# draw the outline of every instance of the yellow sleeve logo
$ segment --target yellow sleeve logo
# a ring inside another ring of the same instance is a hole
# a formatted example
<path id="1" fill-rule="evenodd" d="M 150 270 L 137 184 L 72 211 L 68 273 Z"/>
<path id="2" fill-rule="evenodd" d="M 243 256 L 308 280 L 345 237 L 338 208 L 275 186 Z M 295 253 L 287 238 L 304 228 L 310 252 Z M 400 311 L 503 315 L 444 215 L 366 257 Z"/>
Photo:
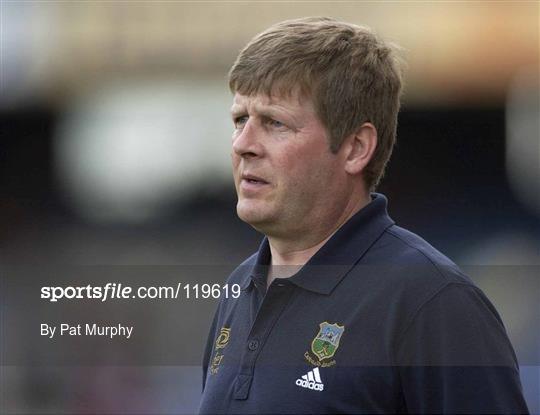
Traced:
<path id="1" fill-rule="evenodd" d="M 229 340 L 231 328 L 222 327 L 219 334 L 216 339 L 215 344 L 215 352 L 210 369 L 210 373 L 214 375 L 217 374 L 220 365 L 223 359 L 224 355 L 219 351 L 227 346 Z"/>
<path id="2" fill-rule="evenodd" d="M 230 334 L 230 328 L 226 328 L 225 327 L 221 328 L 220 333 L 217 338 L 215 343 L 215 347 L 217 349 L 215 350 L 224 348 L 228 343 Z"/>

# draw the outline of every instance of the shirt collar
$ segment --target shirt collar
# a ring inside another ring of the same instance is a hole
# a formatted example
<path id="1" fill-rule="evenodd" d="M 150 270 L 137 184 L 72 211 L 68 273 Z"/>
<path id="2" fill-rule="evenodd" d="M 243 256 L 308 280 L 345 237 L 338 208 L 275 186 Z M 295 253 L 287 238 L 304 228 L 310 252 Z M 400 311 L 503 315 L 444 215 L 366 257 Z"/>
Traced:
<path id="1" fill-rule="evenodd" d="M 376 193 L 371 194 L 372 201 L 354 215 L 334 233 L 332 237 L 324 244 L 296 274 L 284 280 L 294 284 L 302 288 L 322 294 L 330 294 L 335 287 L 352 267 L 358 262 L 386 229 L 394 224 L 387 212 L 387 200 L 384 195 Z M 271 257 L 268 239 L 265 237 L 260 244 L 257 254 L 251 263 L 247 277 L 242 285 L 243 290 L 247 288 L 252 284 L 265 286 L 267 272 Z"/>

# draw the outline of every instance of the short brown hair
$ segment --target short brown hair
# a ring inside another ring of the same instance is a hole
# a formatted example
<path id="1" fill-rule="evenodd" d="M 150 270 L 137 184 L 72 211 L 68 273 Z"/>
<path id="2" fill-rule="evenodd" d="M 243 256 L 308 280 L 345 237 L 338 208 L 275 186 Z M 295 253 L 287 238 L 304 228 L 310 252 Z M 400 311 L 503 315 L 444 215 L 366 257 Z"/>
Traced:
<path id="1" fill-rule="evenodd" d="M 310 17 L 280 22 L 254 37 L 239 54 L 229 73 L 229 86 L 231 91 L 246 95 L 263 93 L 269 95 L 275 93 L 288 95 L 296 90 L 312 99 L 318 116 L 329 132 L 331 152 L 337 152 L 345 138 L 366 122 L 371 122 L 378 131 L 378 144 L 372 159 L 363 174 L 368 190 L 374 190 L 383 175 L 386 163 L 390 157 L 396 137 L 397 119 L 402 88 L 402 62 L 396 45 L 381 40 L 368 28 L 342 22 L 327 17 Z"/>

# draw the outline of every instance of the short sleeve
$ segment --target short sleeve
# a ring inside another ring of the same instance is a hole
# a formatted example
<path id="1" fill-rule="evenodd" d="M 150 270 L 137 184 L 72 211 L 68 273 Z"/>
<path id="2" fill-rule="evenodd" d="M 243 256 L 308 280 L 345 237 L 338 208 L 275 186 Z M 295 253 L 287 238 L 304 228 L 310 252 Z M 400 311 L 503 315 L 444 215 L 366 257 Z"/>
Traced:
<path id="1" fill-rule="evenodd" d="M 396 345 L 395 361 L 399 372 L 404 402 L 408 412 L 419 413 L 529 413 L 522 394 L 517 360 L 501 319 L 494 307 L 480 289 L 470 284 L 452 283 L 443 287 L 421 306 L 404 330 Z"/>

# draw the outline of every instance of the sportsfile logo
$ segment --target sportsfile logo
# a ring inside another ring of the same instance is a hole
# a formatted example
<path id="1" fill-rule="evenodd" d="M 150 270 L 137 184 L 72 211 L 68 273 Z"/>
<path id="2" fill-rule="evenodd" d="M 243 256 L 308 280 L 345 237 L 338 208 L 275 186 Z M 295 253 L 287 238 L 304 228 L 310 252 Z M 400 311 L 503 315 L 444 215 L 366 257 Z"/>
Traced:
<path id="1" fill-rule="evenodd" d="M 318 391 L 323 391 L 324 387 L 320 375 L 319 369 L 320 368 L 316 367 L 305 375 L 304 375 L 296 380 L 296 385 L 305 388 Z"/>

